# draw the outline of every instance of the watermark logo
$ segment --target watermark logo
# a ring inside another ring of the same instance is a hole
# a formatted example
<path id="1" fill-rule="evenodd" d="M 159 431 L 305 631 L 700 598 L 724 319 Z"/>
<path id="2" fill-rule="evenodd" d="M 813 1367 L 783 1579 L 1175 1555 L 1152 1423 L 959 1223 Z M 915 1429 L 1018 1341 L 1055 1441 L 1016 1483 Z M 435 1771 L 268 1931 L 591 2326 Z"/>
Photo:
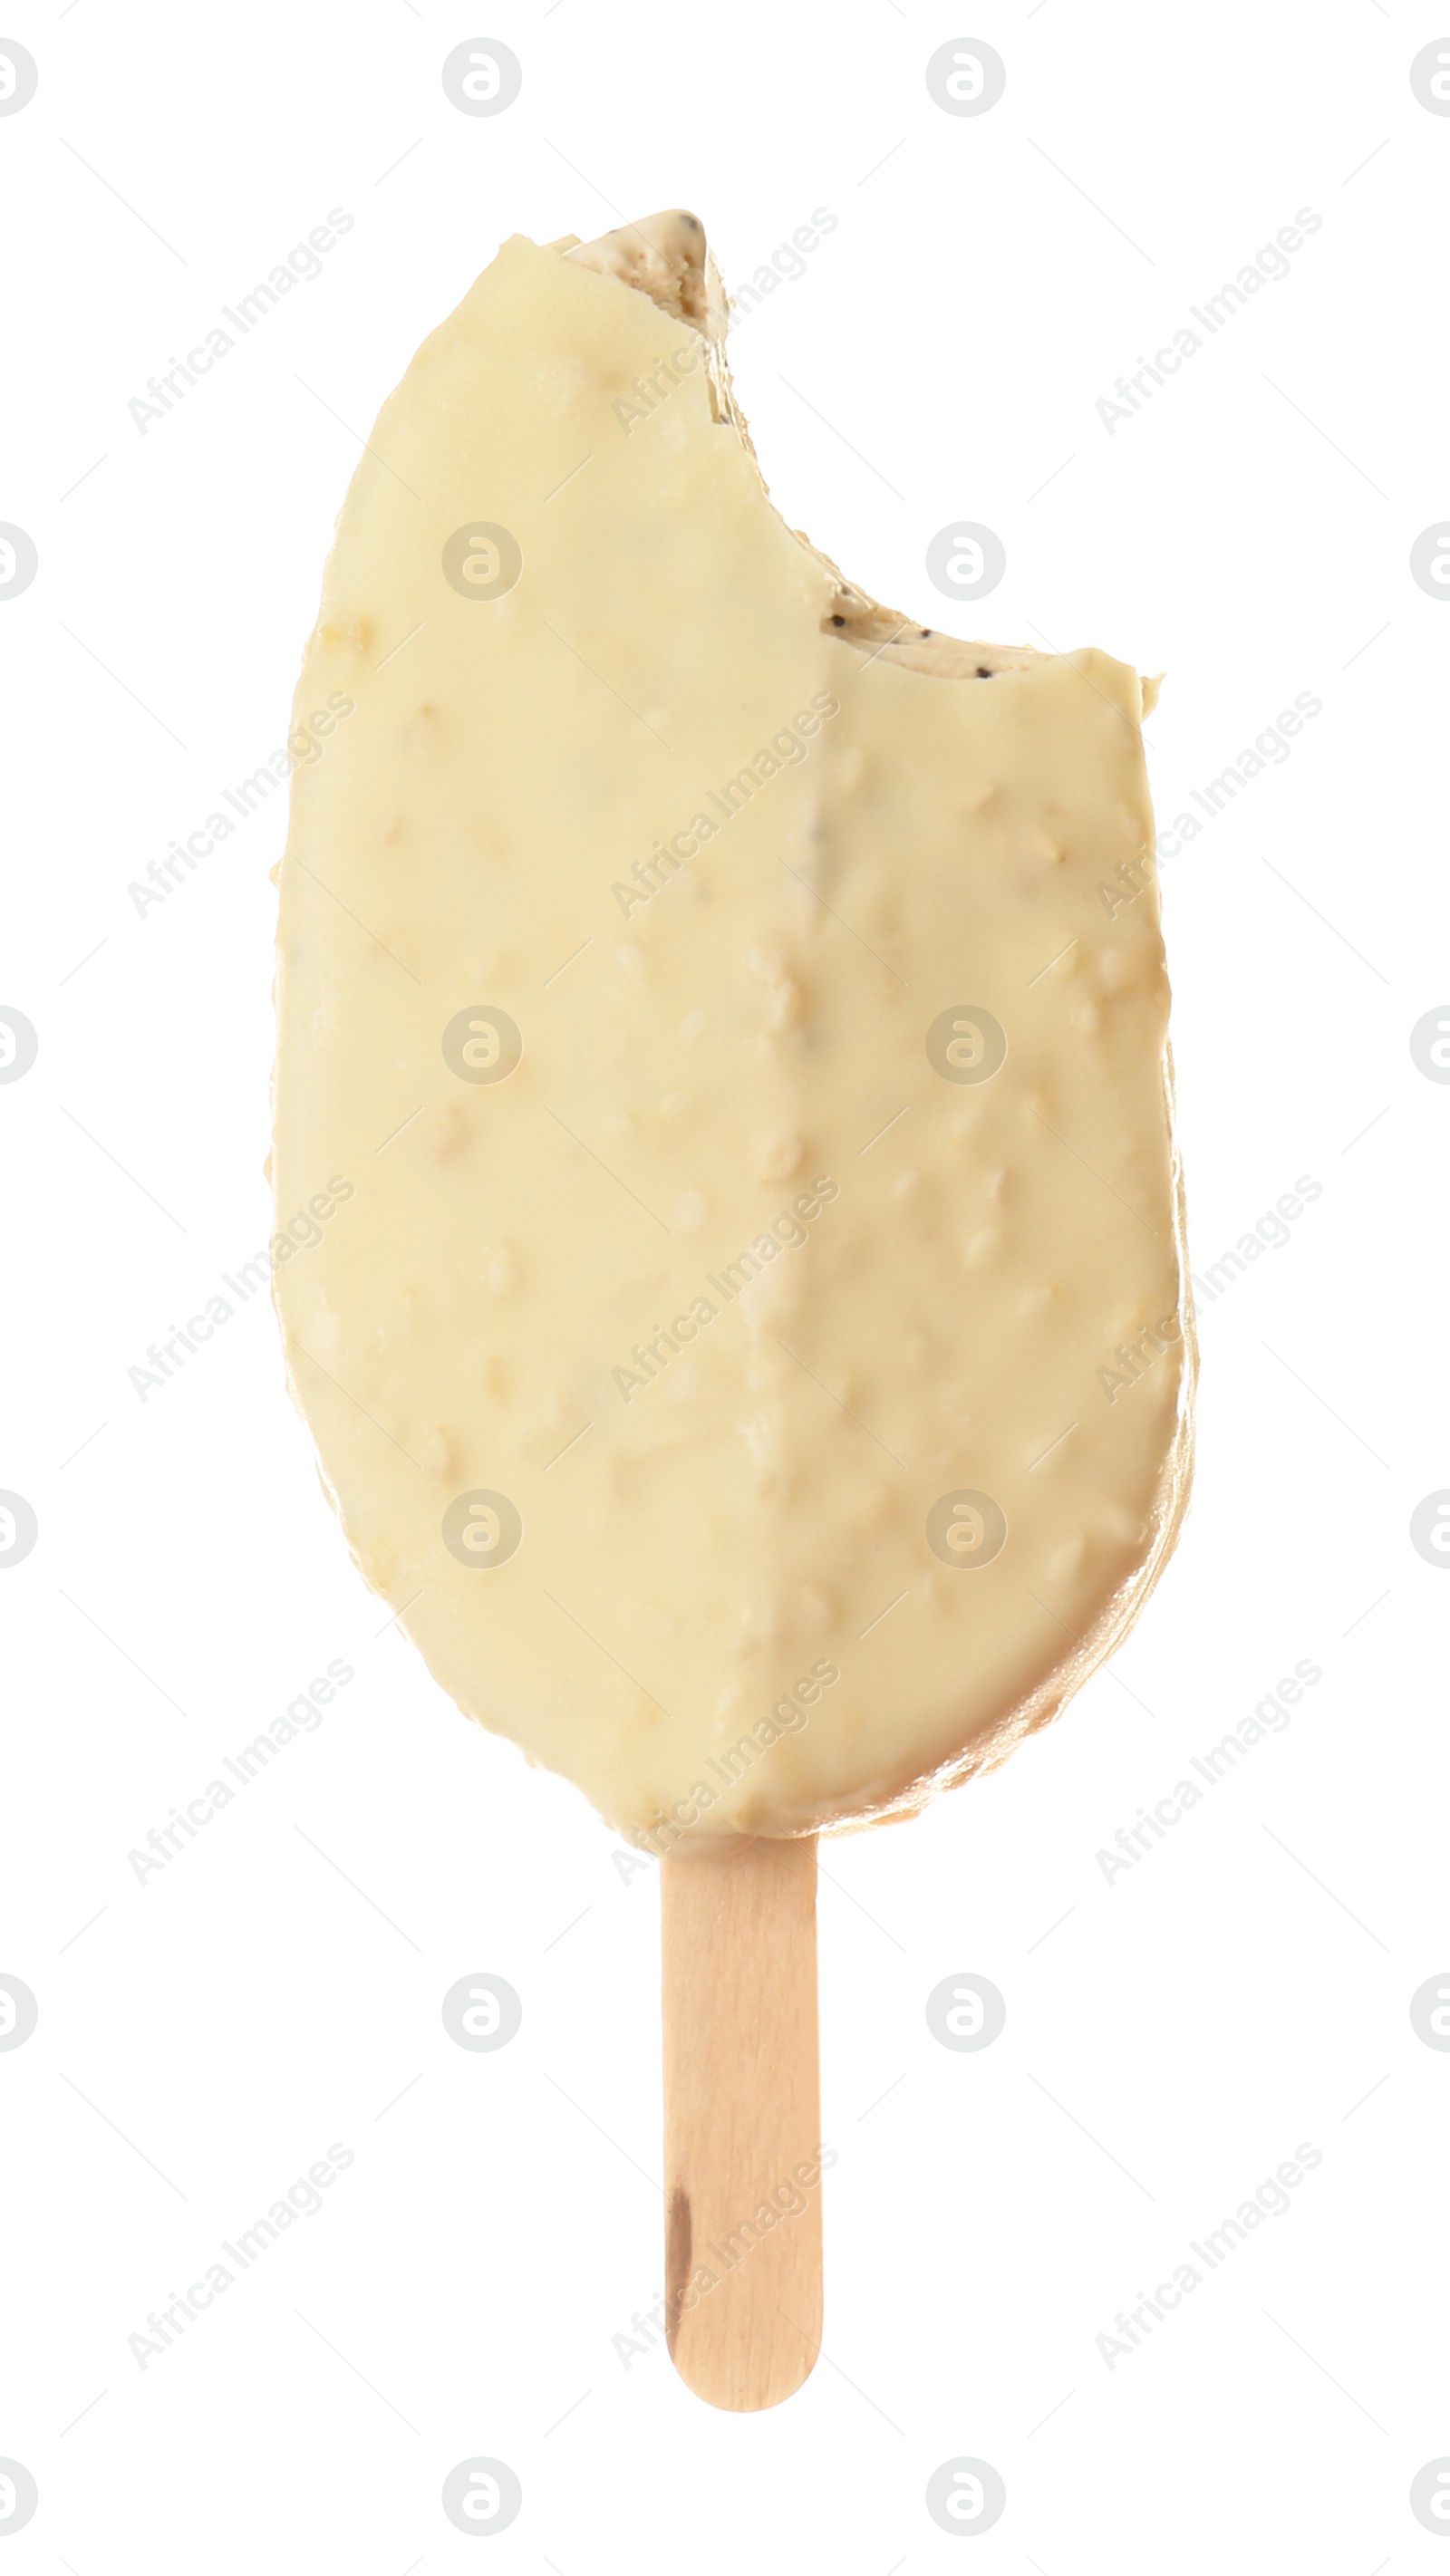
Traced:
<path id="1" fill-rule="evenodd" d="M 0 1084 L 20 1080 L 33 1067 L 38 1051 L 38 1034 L 28 1017 L 13 1007 L 0 1008 Z"/>
<path id="2" fill-rule="evenodd" d="M 24 1497 L 15 1492 L 0 1490 L 0 1571 L 16 1565 L 31 1553 L 38 1538 L 38 1522 L 34 1510 Z"/>
<path id="3" fill-rule="evenodd" d="M 523 569 L 522 550 L 511 532 L 496 523 L 470 522 L 454 531 L 444 546 L 441 561 L 444 577 L 459 595 L 470 600 L 494 600 L 507 594 L 517 582 Z"/>
<path id="4" fill-rule="evenodd" d="M 992 1497 L 973 1489 L 958 1489 L 939 1498 L 928 1514 L 925 1526 L 927 1542 L 941 1562 L 955 1570 L 978 1570 L 994 1560 L 1006 1542 L 1008 1527 L 1004 1511 Z"/>
<path id="5" fill-rule="evenodd" d="M 0 522 L 0 601 L 18 596 L 30 586 L 38 569 L 38 553 L 34 543 L 26 531 L 11 523 Z M 4 62 L 4 55 L 0 52 L 0 67 Z"/>
<path id="6" fill-rule="evenodd" d="M 0 40 L 0 115 L 12 115 L 23 109 L 35 94 L 38 81 L 38 66 L 29 51 L 13 39 Z"/>
<path id="7" fill-rule="evenodd" d="M 928 2027 L 940 2044 L 955 2051 L 976 2052 L 989 2046 L 1001 2035 L 1006 2019 L 1006 2000 L 994 1983 L 974 1972 L 960 1972 L 941 1981 L 928 1995 L 925 2011 Z"/>
<path id="8" fill-rule="evenodd" d="M 460 1564 L 472 1570 L 490 1570 L 503 1564 L 516 1553 L 522 1541 L 523 1527 L 518 1509 L 505 1495 L 488 1489 L 473 1489 L 457 1496 L 445 1512 L 441 1526 L 445 1546 Z"/>
<path id="9" fill-rule="evenodd" d="M 1005 574 L 1007 561 L 1005 547 L 995 532 L 981 523 L 957 521 L 938 531 L 926 549 L 925 568 L 934 586 L 949 598 L 961 600 L 981 598 L 997 588 Z"/>
<path id="10" fill-rule="evenodd" d="M 38 2506 L 38 2490 L 32 2472 L 14 2458 L 0 2457 L 0 2537 L 11 2536 L 31 2521 Z"/>
<path id="11" fill-rule="evenodd" d="M 925 77 L 929 94 L 942 111 L 957 116 L 976 116 L 988 111 L 1002 98 L 1006 83 L 1006 68 L 1001 56 L 991 46 L 976 38 L 959 38 L 940 46 L 927 61 Z"/>
<path id="12" fill-rule="evenodd" d="M 452 50 L 443 61 L 441 76 L 445 94 L 459 111 L 472 116 L 493 116 L 506 110 L 518 96 L 522 85 L 522 65 L 510 48 L 495 38 L 470 39 Z"/>
<path id="13" fill-rule="evenodd" d="M 518 1026 L 509 1014 L 492 1006 L 479 1005 L 466 1008 L 450 1019 L 442 1034 L 442 1054 L 451 1071 L 461 1080 L 474 1084 L 493 1084 L 507 1079 L 521 1060 L 524 1042 Z"/>
<path id="14" fill-rule="evenodd" d="M 1450 2051 L 1450 1972 L 1444 1972 L 1424 1982 L 1410 1999 L 1409 2014 L 1412 2027 L 1423 2044 L 1440 2051 Z"/>
<path id="15" fill-rule="evenodd" d="M 1412 60 L 1409 73 L 1410 86 L 1418 103 L 1429 112 L 1441 116 L 1450 115 L 1450 39 L 1437 39 L 1421 48 Z"/>
<path id="16" fill-rule="evenodd" d="M 505 2047 L 520 2030 L 523 2004 L 516 1990 L 505 1980 L 488 1972 L 475 1972 L 456 1982 L 444 1996 L 441 2009 L 444 2026 L 457 2045 L 473 2052 L 491 2052 Z"/>
<path id="17" fill-rule="evenodd" d="M 1441 1489 L 1428 1495 L 1415 1507 L 1409 1524 L 1411 1541 L 1416 1550 L 1427 1563 L 1441 1570 L 1450 1569 L 1450 1490 Z"/>
<path id="18" fill-rule="evenodd" d="M 1431 1009 L 1418 1020 L 1410 1033 L 1409 1046 L 1413 1062 L 1425 1078 L 1440 1083 L 1450 1083 L 1450 1004 Z M 13 1078 L 0 1073 L 0 1078 Z"/>
<path id="19" fill-rule="evenodd" d="M 1442 600 L 1450 596 L 1450 522 L 1439 522 L 1425 529 L 1415 540 L 1410 551 L 1409 563 L 1412 576 L 1419 587 L 1431 597 Z M 1450 113 L 1449 107 L 1440 111 Z"/>
<path id="20" fill-rule="evenodd" d="M 38 2021 L 38 2001 L 31 1988 L 16 1976 L 0 1973 L 0 2051 L 11 2051 L 23 2045 L 34 2032 Z"/>
<path id="21" fill-rule="evenodd" d="M 1441 2457 L 1430 2461 L 1418 2471 L 1411 2483 L 1409 2491 L 1410 2507 L 1416 2518 L 1427 2530 L 1439 2537 L 1450 2537 L 1450 2458 Z M 1445 58 L 1450 61 L 1450 50 Z"/>
<path id="22" fill-rule="evenodd" d="M 461 2461 L 446 2477 L 441 2493 L 444 2512 L 457 2528 L 471 2537 L 493 2536 L 508 2527 L 517 2517 L 524 2501 L 521 2484 L 511 2466 L 495 2458 L 479 2456 Z"/>
<path id="23" fill-rule="evenodd" d="M 963 2455 L 944 2462 L 929 2478 L 925 2492 L 927 2509 L 938 2526 L 953 2536 L 978 2536 L 999 2521 L 1007 2504 L 1006 2486 L 1000 2474 L 988 2461 Z"/>
<path id="24" fill-rule="evenodd" d="M 965 1003 L 948 1007 L 933 1020 L 926 1034 L 925 1049 L 929 1062 L 941 1078 L 956 1084 L 978 1084 L 992 1078 L 1005 1060 L 1008 1042 L 1004 1029 L 994 1015 L 979 1006 Z"/>

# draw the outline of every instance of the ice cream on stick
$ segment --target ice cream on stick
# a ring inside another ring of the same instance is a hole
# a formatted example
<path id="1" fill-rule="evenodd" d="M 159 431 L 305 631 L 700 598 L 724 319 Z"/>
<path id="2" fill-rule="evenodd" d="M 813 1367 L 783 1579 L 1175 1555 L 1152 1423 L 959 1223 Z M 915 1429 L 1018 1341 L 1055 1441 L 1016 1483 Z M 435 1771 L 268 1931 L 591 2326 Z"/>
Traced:
<path id="1" fill-rule="evenodd" d="M 344 505 L 296 704 L 323 751 L 296 775 L 281 904 L 275 1174 L 279 1211 L 352 1192 L 275 1276 L 290 1377 L 355 1559 L 461 1708 L 579 1786 L 614 1828 L 664 1859 L 671 2327 L 684 2375 L 720 2404 L 768 2404 L 805 2376 L 819 2331 L 818 2190 L 787 2220 L 762 2215 L 814 2149 L 813 1835 L 910 1811 L 1042 1726 L 1125 1633 L 1170 1548 L 1187 1489 L 1191 1358 L 1168 1084 L 1167 1001 L 1140 730 L 1152 688 L 1111 656 L 958 643 L 879 607 L 782 521 L 769 500 L 723 366 L 724 300 L 696 218 L 675 212 L 585 244 L 508 241 L 386 402 Z M 705 1988 L 685 2007 L 691 1961 L 730 1928 L 730 2054 L 713 2053 Z M 749 2222 L 745 2255 L 708 2254 Z M 763 2106 L 793 2067 L 774 2132 Z"/>

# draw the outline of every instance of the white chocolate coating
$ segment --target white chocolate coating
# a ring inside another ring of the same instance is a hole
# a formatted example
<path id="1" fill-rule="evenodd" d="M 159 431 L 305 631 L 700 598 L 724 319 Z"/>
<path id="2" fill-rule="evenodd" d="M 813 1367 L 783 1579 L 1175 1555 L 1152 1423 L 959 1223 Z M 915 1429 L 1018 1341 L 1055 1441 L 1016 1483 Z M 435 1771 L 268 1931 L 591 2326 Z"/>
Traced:
<path id="1" fill-rule="evenodd" d="M 350 701 L 318 762 L 297 772 L 281 895 L 275 1183 L 288 1214 L 341 1177 L 353 1194 L 276 1275 L 289 1372 L 355 1559 L 462 1709 L 576 1783 L 615 1827 L 661 1851 L 682 1832 L 791 1834 L 898 1810 L 1001 1755 L 1053 1712 L 1122 1632 L 1167 1552 L 1186 1491 L 1190 1354 L 1168 1092 L 1167 1012 L 1135 672 L 1103 654 L 880 647 L 892 628 L 770 506 L 714 351 L 690 321 L 689 239 L 652 224 L 641 262 L 667 274 L 661 305 L 627 281 L 629 263 L 513 238 L 422 350 L 381 414 L 342 511 L 296 715 Z"/>

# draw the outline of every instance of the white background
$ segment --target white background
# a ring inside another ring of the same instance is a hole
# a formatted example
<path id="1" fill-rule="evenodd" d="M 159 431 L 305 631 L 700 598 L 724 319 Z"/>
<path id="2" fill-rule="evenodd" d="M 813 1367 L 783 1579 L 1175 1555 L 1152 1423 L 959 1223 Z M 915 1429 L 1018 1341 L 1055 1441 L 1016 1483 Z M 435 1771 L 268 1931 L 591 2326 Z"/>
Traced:
<path id="1" fill-rule="evenodd" d="M 40 1031 L 35 1070 L 0 1094 L 9 1234 L 3 1483 L 34 1504 L 40 1543 L 7 1571 L 1 1964 L 39 1997 L 37 2033 L 0 2063 L 8 2157 L 1 2446 L 39 2481 L 36 2518 L 4 2542 L 4 2571 L 455 2570 L 479 2561 L 438 2500 L 455 2461 L 496 2454 L 522 2479 L 524 2511 L 484 2552 L 491 2570 L 941 2570 L 968 2550 L 926 2514 L 928 2475 L 958 2453 L 997 2465 L 1009 2507 L 967 2553 L 981 2573 L 1311 2568 L 1328 2576 L 1443 2564 L 1407 2503 L 1412 2474 L 1450 2448 L 1444 2208 L 1450 2061 L 1413 2035 L 1408 1997 L 1446 1965 L 1444 1615 L 1449 1587 L 1409 1546 L 1410 1511 L 1450 1476 L 1439 1368 L 1445 1090 L 1411 1064 L 1409 1028 L 1448 991 L 1442 777 L 1449 610 L 1410 579 L 1411 542 L 1446 512 L 1443 222 L 1450 123 L 1415 103 L 1407 71 L 1440 22 L 1407 5 L 1034 6 L 504 7 L 477 19 L 432 0 L 210 10 L 12 9 L 41 86 L 0 132 L 12 393 L 0 512 L 35 538 L 39 577 L 0 611 L 11 833 L 4 993 Z M 127 1371 L 264 1241 L 276 800 L 143 919 L 126 888 L 280 743 L 333 518 L 369 422 L 415 348 L 514 229 L 543 240 L 683 201 L 699 210 L 732 286 L 823 206 L 839 226 L 737 334 L 736 384 L 779 506 L 878 598 L 967 634 L 924 575 L 929 538 L 959 516 L 1001 532 L 1009 571 L 979 622 L 1002 639 L 1100 644 L 1168 679 L 1148 736 L 1164 823 L 1303 691 L 1324 711 L 1163 873 L 1193 1255 L 1200 1273 L 1305 1173 L 1323 1195 L 1204 1315 L 1196 1497 L 1176 1556 L 1132 1640 L 1056 1727 L 921 1821 L 824 1848 L 821 1913 L 827 2292 L 824 2357 L 801 2395 L 755 2419 L 708 2411 L 655 2350 L 625 2367 L 612 2342 L 661 2285 L 656 1899 L 574 1791 L 463 1723 L 354 1577 L 290 1405 L 263 1295 L 142 1404 Z M 144 1887 L 126 1855 L 334 1658 L 356 1670 L 323 1724 Z M 1323 1669 L 1291 1723 L 1111 1886 L 1094 1855 L 1303 1658 Z M 336 2140 L 356 2158 L 324 2200 L 144 2371 L 126 2339 Z M 127 403 L 335 206 L 356 221 L 306 283 L 143 437 Z M 1154 2335 L 1110 2370 L 1095 2339 L 1305 2140 L 1323 2162 Z M 1322 227 L 1181 373 L 1110 434 L 1097 402 L 1303 207 Z M 465 2055 L 442 2029 L 444 1989 L 483 1968 L 517 1985 L 524 2027 L 499 2055 Z M 520 56 L 523 94 L 497 119 L 459 115 L 438 76 L 449 48 L 482 30 Z M 924 1997 L 958 1969 L 1000 1984 L 1007 2029 L 984 2055 L 948 2054 L 926 2029 Z M 926 93 L 927 56 L 965 29 L 1002 53 L 1007 93 L 980 119 L 946 116 Z"/>

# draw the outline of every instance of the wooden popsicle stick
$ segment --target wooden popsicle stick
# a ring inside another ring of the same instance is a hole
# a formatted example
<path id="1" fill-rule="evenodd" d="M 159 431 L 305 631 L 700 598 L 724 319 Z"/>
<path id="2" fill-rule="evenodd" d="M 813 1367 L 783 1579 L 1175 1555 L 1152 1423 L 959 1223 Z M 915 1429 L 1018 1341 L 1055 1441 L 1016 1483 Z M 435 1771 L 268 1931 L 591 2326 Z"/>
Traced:
<path id="1" fill-rule="evenodd" d="M 741 1839 L 727 1846 L 679 1847 L 662 1862 L 667 2336 L 676 2369 L 694 2393 L 722 2409 L 753 2410 L 776 2404 L 804 2382 L 815 2360 L 821 2332 L 821 2206 L 815 1902 L 816 1851 L 814 1839 Z"/>

